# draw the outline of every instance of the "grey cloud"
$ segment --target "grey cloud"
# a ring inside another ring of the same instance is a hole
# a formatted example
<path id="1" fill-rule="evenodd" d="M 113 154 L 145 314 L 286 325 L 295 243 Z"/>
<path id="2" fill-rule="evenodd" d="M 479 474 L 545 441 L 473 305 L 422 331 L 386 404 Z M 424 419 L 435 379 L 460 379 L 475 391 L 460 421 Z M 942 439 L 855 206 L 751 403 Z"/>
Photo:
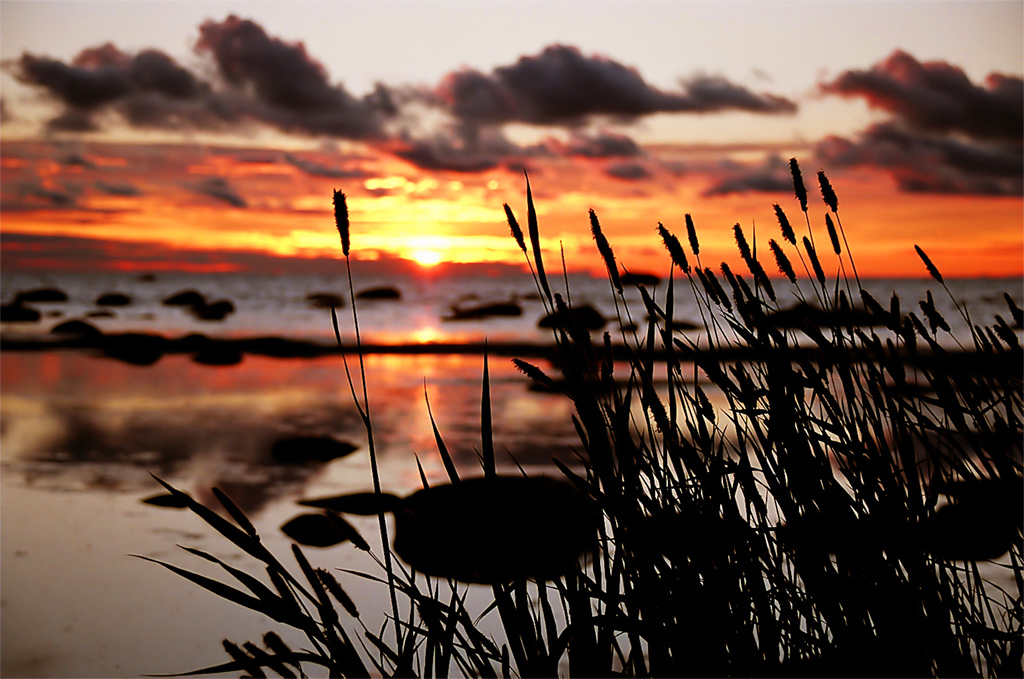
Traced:
<path id="1" fill-rule="evenodd" d="M 653 175 L 650 170 L 642 164 L 631 162 L 621 162 L 609 164 L 605 169 L 605 172 L 608 176 L 619 179 L 630 180 L 639 180 L 648 178 Z"/>
<path id="2" fill-rule="evenodd" d="M 354 139 L 379 138 L 384 117 L 394 111 L 394 105 L 384 88 L 380 87 L 367 98 L 360 100 L 349 94 L 342 86 L 330 84 L 323 66 L 308 55 L 302 43 L 291 44 L 269 36 L 259 24 L 233 15 L 221 22 L 208 21 L 201 25 L 197 51 L 212 54 L 222 77 L 233 87 L 234 101 L 245 113 L 285 131 L 321 134 Z"/>
<path id="3" fill-rule="evenodd" d="M 237 208 L 244 208 L 249 207 L 247 203 L 230 185 L 223 177 L 211 177 L 201 182 L 188 185 L 187 188 L 201 194 L 209 196 L 227 203 Z"/>
<path id="4" fill-rule="evenodd" d="M 301 43 L 290 44 L 268 35 L 258 24 L 231 16 L 221 22 L 207 21 L 201 26 L 196 51 L 213 57 L 221 82 L 206 82 L 160 51 L 145 50 L 131 56 L 110 44 L 83 50 L 69 63 L 28 53 L 4 63 L 4 68 L 21 82 L 43 88 L 65 107 L 49 124 L 50 129 L 80 132 L 93 131 L 99 128 L 97 114 L 111 109 L 136 127 L 218 129 L 248 121 L 264 123 L 286 132 L 327 135 L 347 139 L 381 138 L 383 121 L 397 110 L 388 90 L 382 86 L 361 100 L 351 96 L 342 86 L 329 84 L 324 68 L 307 54 Z"/>
<path id="5" fill-rule="evenodd" d="M 359 168 L 348 169 L 329 166 L 318 162 L 302 158 L 290 153 L 284 154 L 284 160 L 291 165 L 301 170 L 310 176 L 314 176 L 332 178 L 365 178 L 371 175 L 367 172 Z"/>
<path id="6" fill-rule="evenodd" d="M 722 78 L 700 76 L 684 82 L 680 92 L 665 92 L 648 84 L 636 70 L 611 59 L 599 56 L 587 57 L 574 47 L 553 44 L 537 55 L 521 57 L 515 64 L 497 68 L 489 75 L 470 69 L 453 73 L 446 77 L 437 90 L 437 96 L 458 119 L 484 124 L 519 122 L 547 125 L 581 125 L 591 116 L 605 115 L 629 119 L 661 112 L 707 112 L 727 110 L 743 110 L 761 113 L 793 113 L 797 108 L 793 102 L 779 96 L 755 94 Z"/>
<path id="7" fill-rule="evenodd" d="M 566 154 L 594 158 L 621 157 L 633 157 L 643 155 L 640 147 L 630 138 L 624 135 L 608 131 L 604 131 L 592 136 L 577 133 L 572 135 L 566 149 Z"/>
<path id="8" fill-rule="evenodd" d="M 861 97 L 871 106 L 891 113 L 909 127 L 923 131 L 943 133 L 961 133 L 976 139 L 996 139 L 1021 140 L 1024 133 L 1024 80 L 1020 77 L 994 73 L 989 75 L 983 85 L 974 84 L 960 68 L 943 61 L 921 62 L 905 52 L 898 50 L 868 70 L 853 70 L 845 72 L 832 81 L 820 84 L 821 92 L 849 97 Z"/>
<path id="9" fill-rule="evenodd" d="M 129 183 L 114 183 L 101 180 L 97 180 L 94 185 L 97 190 L 109 195 L 125 197 L 130 197 L 142 195 L 140 191 Z"/>
<path id="10" fill-rule="evenodd" d="M 720 164 L 721 171 L 711 173 L 720 175 L 711 186 L 701 193 L 705 196 L 712 196 L 751 192 L 793 192 L 793 182 L 788 163 L 778 156 L 767 157 L 761 166 L 749 167 L 729 162 Z"/>
<path id="11" fill-rule="evenodd" d="M 878 123 L 861 132 L 854 140 L 832 136 L 817 144 L 816 155 L 824 165 L 835 167 L 860 166 L 880 167 L 889 173 L 902 190 L 914 192 L 1020 196 L 1024 191 L 1024 149 L 1020 144 L 1010 143 L 995 144 L 965 140 L 908 130 L 894 123 Z"/>

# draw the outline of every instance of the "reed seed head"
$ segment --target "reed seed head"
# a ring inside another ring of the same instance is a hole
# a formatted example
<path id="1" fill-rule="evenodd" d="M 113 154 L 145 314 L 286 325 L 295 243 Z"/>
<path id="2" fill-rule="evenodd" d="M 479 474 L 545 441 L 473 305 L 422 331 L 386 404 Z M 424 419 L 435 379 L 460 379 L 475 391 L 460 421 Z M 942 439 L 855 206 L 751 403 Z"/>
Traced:
<path id="1" fill-rule="evenodd" d="M 334 214 L 336 226 L 339 233 L 342 246 L 343 254 L 348 258 L 350 251 L 350 234 L 349 215 L 345 193 L 334 189 L 333 196 Z"/>
<path id="2" fill-rule="evenodd" d="M 790 262 L 778 242 L 771 238 L 769 245 L 775 258 L 779 270 L 794 284 L 796 283 L 796 276 Z"/>
<path id="3" fill-rule="evenodd" d="M 511 233 L 520 248 L 526 255 L 527 251 L 523 232 L 514 215 L 509 205 L 504 203 L 504 208 Z"/>
<path id="4" fill-rule="evenodd" d="M 775 203 L 774 208 L 780 227 L 783 238 L 792 244 L 796 245 L 796 239 L 794 231 L 787 217 L 779 205 Z"/>
<path id="5" fill-rule="evenodd" d="M 834 223 L 830 216 L 826 213 L 825 218 L 826 228 L 832 244 L 834 252 L 837 255 L 841 254 L 841 249 L 837 232 Z"/>
<path id="6" fill-rule="evenodd" d="M 741 227 L 739 223 L 736 223 L 733 228 L 736 243 L 742 258 L 749 268 L 751 268 L 752 256 L 750 248 L 746 240 Z"/>
<path id="7" fill-rule="evenodd" d="M 801 205 L 802 211 L 807 212 L 807 201 L 808 203 L 807 191 L 803 181 L 800 169 L 796 158 L 790 158 L 790 168 L 794 184 L 795 194 Z"/>
<path id="8" fill-rule="evenodd" d="M 688 238 L 692 251 L 696 257 L 699 255 L 699 244 L 696 233 L 695 227 L 690 214 L 688 212 L 685 216 L 685 220 Z"/>
<path id="9" fill-rule="evenodd" d="M 674 264 L 680 268 L 684 273 L 689 274 L 691 270 L 684 251 L 678 239 L 665 228 L 660 222 L 658 225 L 658 231 L 668 252 Z"/>
<path id="10" fill-rule="evenodd" d="M 838 211 L 838 199 L 832 187 L 823 170 L 819 170 L 817 174 L 823 200 L 833 213 Z"/>
<path id="11" fill-rule="evenodd" d="M 807 252 L 812 264 L 817 280 L 821 286 L 825 286 L 826 282 L 826 278 L 818 258 L 815 250 L 808 237 L 804 236 L 802 240 L 804 247 Z"/>
<path id="12" fill-rule="evenodd" d="M 602 232 L 598 219 L 594 210 L 590 209 L 589 214 L 591 225 L 591 230 L 599 251 L 606 265 L 611 280 L 617 292 L 622 293 L 623 289 L 614 256 L 610 245 Z"/>
<path id="13" fill-rule="evenodd" d="M 931 261 L 923 250 L 919 246 L 915 244 L 915 250 L 923 261 L 930 275 L 941 284 L 944 284 L 941 274 Z"/>

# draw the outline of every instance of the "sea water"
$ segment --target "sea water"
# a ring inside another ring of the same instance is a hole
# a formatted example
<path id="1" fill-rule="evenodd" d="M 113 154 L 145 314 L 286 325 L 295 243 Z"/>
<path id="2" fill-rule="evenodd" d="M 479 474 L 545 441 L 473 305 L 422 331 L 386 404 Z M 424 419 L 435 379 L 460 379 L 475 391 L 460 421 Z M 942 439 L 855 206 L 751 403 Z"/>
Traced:
<path id="1" fill-rule="evenodd" d="M 290 360 L 247 355 L 238 366 L 216 367 L 196 364 L 186 355 L 167 355 L 151 366 L 134 366 L 81 351 L 3 351 L 0 344 L 0 432 L 2 551 L 3 676 L 124 676 L 185 671 L 226 661 L 220 640 L 255 641 L 272 628 L 297 648 L 304 643 L 263 617 L 219 599 L 157 565 L 127 556 L 135 553 L 221 577 L 214 569 L 175 547 L 177 543 L 206 550 L 259 575 L 256 566 L 189 512 L 155 508 L 140 501 L 160 490 L 152 473 L 212 504 L 211 486 L 223 488 L 250 516 L 272 551 L 291 566 L 290 547 L 278 528 L 300 511 L 298 499 L 369 490 L 370 473 L 367 441 L 340 356 Z M 44 314 L 37 324 L 3 324 L 4 338 L 46 337 L 55 324 L 73 318 L 85 319 L 105 332 L 155 332 L 171 338 L 199 332 L 214 337 L 274 336 L 329 343 L 335 340 L 329 312 L 306 301 L 310 293 L 349 294 L 342 277 L 156 274 L 5 274 L 0 281 L 0 298 L 7 304 L 21 291 L 52 286 L 67 292 L 68 302 L 33 305 Z M 479 474 L 482 355 L 458 351 L 448 354 L 373 354 L 364 361 L 383 489 L 404 495 L 420 487 L 419 466 L 433 483 L 447 478 L 434 438 L 431 416 L 462 471 Z M 408 347 L 425 344 L 550 343 L 550 333 L 536 326 L 545 311 L 530 276 L 460 278 L 429 276 L 360 277 L 356 291 L 387 284 L 401 291 L 401 300 L 358 302 L 362 341 Z M 552 472 L 552 456 L 571 464 L 578 444 L 571 422 L 572 404 L 563 395 L 535 392 L 503 355 L 489 360 L 495 446 L 503 471 Z M 976 324 L 992 324 L 996 313 L 1011 321 L 1002 293 L 1023 304 L 1019 279 L 947 280 L 948 286 Z M 324 464 L 288 466 L 272 462 L 268 447 L 279 438 L 306 434 L 331 436 L 360 446 L 355 454 Z M 906 313 L 929 291 L 957 336 L 965 338 L 966 322 L 936 280 L 867 280 L 864 285 L 884 307 L 895 291 Z M 229 299 L 237 310 L 222 321 L 201 321 L 186 310 L 161 304 L 169 295 L 191 288 L 210 300 Z M 591 304 L 608 318 L 618 312 L 606 279 L 572 275 L 569 285 L 573 305 Z M 380 576 L 379 568 L 347 544 L 333 548 L 305 550 L 316 566 L 362 570 Z M 524 310 L 520 316 L 464 321 L 445 320 L 455 306 L 514 301 Z M 380 593 L 358 579 L 339 575 L 374 630 L 385 607 Z M 700 313 L 684 279 L 676 291 L 675 318 L 699 323 Z M 107 292 L 123 292 L 133 300 L 125 307 L 101 308 L 94 302 Z M 338 313 L 343 340 L 352 342 L 351 301 Z M 356 521 L 365 537 L 380 548 L 375 519 Z M 630 292 L 631 318 L 642 323 L 646 314 L 635 292 Z M 348 357 L 359 395 L 357 359 Z M 663 284 L 654 292 L 663 301 Z"/>

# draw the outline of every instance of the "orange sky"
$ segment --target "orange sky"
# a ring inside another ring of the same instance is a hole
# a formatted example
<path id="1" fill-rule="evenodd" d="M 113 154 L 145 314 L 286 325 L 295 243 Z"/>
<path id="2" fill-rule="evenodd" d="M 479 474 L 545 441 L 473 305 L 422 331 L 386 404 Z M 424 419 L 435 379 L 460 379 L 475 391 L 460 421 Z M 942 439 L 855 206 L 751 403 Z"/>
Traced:
<path id="1" fill-rule="evenodd" d="M 659 221 L 685 241 L 684 216 L 691 214 L 698 228 L 703 266 L 738 262 L 732 228 L 738 222 L 762 254 L 780 234 L 772 204 L 780 204 L 796 227 L 804 222 L 790 176 L 789 158 L 798 158 L 811 200 L 809 216 L 819 243 L 828 249 L 816 172 L 825 169 L 839 197 L 842 222 L 861 276 L 925 276 L 913 247 L 920 244 L 946 277 L 1024 276 L 1024 90 L 1020 3 L 609 3 L 581 17 L 571 3 L 400 4 L 413 33 L 395 32 L 401 21 L 377 15 L 370 4 L 350 4 L 345 29 L 327 41 L 321 24 L 338 22 L 318 4 L 261 3 L 252 19 L 232 13 L 229 2 L 208 10 L 184 3 L 131 3 L 138 26 L 100 18 L 121 15 L 124 4 L 89 0 L 42 13 L 35 2 L 4 2 L 0 110 L 0 256 L 4 270 L 61 268 L 138 270 L 295 271 L 341 256 L 330 208 L 333 189 L 348 195 L 356 258 L 436 263 L 525 265 L 508 229 L 502 205 L 507 202 L 526 226 L 524 168 L 531 178 L 550 270 L 563 252 L 569 269 L 601 271 L 587 213 L 594 208 L 621 263 L 629 269 L 665 273 L 669 264 L 656 230 Z M 452 63 L 451 45 L 430 31 L 432 9 L 463 8 L 466 61 Z M 468 40 L 495 23 L 544 26 L 534 39 Z M 831 25 L 826 42 L 764 41 L 783 26 Z M 363 60 L 336 36 L 361 40 Z M 296 24 L 298 4 L 311 14 Z M 703 53 L 676 47 L 701 44 Z M 878 27 L 868 41 L 862 27 Z"/>
<path id="2" fill-rule="evenodd" d="M 210 250 L 205 270 L 219 270 L 217 254 L 242 253 L 287 258 L 341 257 L 330 201 L 335 187 L 348 195 L 354 255 L 363 260 L 392 255 L 430 265 L 440 261 L 524 263 L 509 230 L 502 207 L 507 201 L 526 228 L 525 181 L 521 174 L 502 169 L 472 175 L 426 172 L 382 155 L 374 159 L 372 176 L 349 178 L 314 177 L 295 166 L 297 161 L 330 165 L 330 154 L 303 153 L 290 156 L 279 150 L 83 144 L 61 152 L 50 143 L 4 143 L 0 170 L 3 186 L 3 266 L 84 266 L 57 251 L 28 253 L 16 235 L 84 239 L 149 246 L 147 259 L 136 266 L 117 262 L 118 253 L 108 248 L 110 262 L 94 256 L 89 265 L 105 268 L 165 268 L 174 268 L 173 252 L 180 249 Z M 698 229 L 704 266 L 737 261 L 732 226 L 738 222 L 763 253 L 770 239 L 782 240 L 772 205 L 779 202 L 795 226 L 803 226 L 803 216 L 792 192 L 754 192 L 710 197 L 701 195 L 708 181 L 702 176 L 636 185 L 605 176 L 597 167 L 554 161 L 530 169 L 546 256 L 557 264 L 562 246 L 570 269 L 601 271 L 602 264 L 591 237 L 588 210 L 594 208 L 621 264 L 632 270 L 664 272 L 669 262 L 655 230 L 659 221 L 685 241 L 684 215 L 690 212 Z M 921 244 L 945 276 L 1016 276 L 1022 274 L 1022 202 L 1019 198 L 906 193 L 877 170 L 832 173 L 843 224 L 861 276 L 925 276 L 912 246 Z M 809 212 L 817 237 L 825 240 L 824 211 L 812 166 L 803 168 L 811 200 Z"/>

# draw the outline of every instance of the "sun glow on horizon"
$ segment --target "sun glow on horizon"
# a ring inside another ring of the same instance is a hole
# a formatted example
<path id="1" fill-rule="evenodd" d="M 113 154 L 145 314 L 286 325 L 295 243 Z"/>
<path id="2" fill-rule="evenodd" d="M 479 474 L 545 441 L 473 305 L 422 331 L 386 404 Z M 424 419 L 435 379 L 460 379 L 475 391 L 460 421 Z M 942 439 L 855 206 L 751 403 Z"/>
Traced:
<path id="1" fill-rule="evenodd" d="M 444 256 L 440 251 L 433 249 L 418 249 L 408 253 L 408 257 L 418 265 L 425 268 L 431 268 L 439 264 L 444 260 Z"/>

